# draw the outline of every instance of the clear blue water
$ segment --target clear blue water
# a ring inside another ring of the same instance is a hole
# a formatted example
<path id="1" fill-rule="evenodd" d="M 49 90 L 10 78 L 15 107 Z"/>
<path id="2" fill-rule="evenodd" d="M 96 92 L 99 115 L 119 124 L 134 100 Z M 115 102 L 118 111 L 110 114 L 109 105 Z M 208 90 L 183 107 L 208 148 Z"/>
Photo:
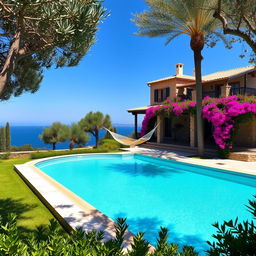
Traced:
<path id="1" fill-rule="evenodd" d="M 205 240 L 212 240 L 211 235 L 216 231 L 211 225 L 216 222 L 233 219 L 238 216 L 240 220 L 252 219 L 245 206 L 256 192 L 256 180 L 253 176 L 236 174 L 231 172 L 166 160 L 140 155 L 91 155 L 89 156 L 74 156 L 45 161 L 38 163 L 37 167 L 72 191 L 108 216 L 113 219 L 120 217 L 127 217 L 130 231 L 134 233 L 139 231 L 146 232 L 145 236 L 153 245 L 160 226 L 168 227 L 170 231 L 170 241 L 181 244 L 194 245 L 198 251 L 203 251 L 208 248 Z"/>
<path id="2" fill-rule="evenodd" d="M 26 144 L 30 144 L 34 147 L 37 148 L 48 149 L 52 149 L 51 145 L 44 144 L 42 140 L 38 136 L 42 134 L 44 128 L 48 127 L 46 126 L 11 126 L 11 141 L 12 145 L 16 146 L 20 146 Z M 131 126 L 117 126 L 117 129 L 119 133 L 125 135 L 129 135 L 133 132 L 134 128 Z M 57 144 L 57 149 L 65 149 L 69 147 L 69 145 L 68 141 L 63 143 Z M 95 145 L 95 140 L 93 136 L 90 136 L 90 141 L 86 144 L 89 145 Z M 100 133 L 100 138 L 104 137 L 105 131 L 101 130 Z"/>

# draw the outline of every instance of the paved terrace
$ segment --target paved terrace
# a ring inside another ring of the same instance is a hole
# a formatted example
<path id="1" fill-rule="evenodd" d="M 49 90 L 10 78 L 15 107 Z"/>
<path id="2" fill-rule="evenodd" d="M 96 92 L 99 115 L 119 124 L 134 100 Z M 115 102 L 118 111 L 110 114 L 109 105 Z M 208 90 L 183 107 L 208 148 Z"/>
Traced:
<path id="1" fill-rule="evenodd" d="M 139 147 L 135 147 L 137 148 L 123 148 L 124 151 L 127 151 L 133 153 L 148 155 L 150 156 L 173 160 L 194 164 L 221 169 L 249 174 L 256 175 L 256 162 L 248 162 L 226 159 L 220 159 L 216 158 L 210 159 L 206 159 L 194 158 L 190 157 L 192 153 L 186 153 L 170 151 L 168 150 L 154 149 Z"/>

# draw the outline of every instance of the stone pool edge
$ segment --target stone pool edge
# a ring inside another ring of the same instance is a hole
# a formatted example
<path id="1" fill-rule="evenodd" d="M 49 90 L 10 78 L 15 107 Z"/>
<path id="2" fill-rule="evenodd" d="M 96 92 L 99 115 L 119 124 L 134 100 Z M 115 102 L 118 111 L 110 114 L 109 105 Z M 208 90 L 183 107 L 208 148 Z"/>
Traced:
<path id="1" fill-rule="evenodd" d="M 64 156 L 59 156 L 40 159 L 30 161 L 24 164 L 14 166 L 15 170 L 30 188 L 50 211 L 66 230 L 70 231 L 81 226 L 85 231 L 98 230 L 105 230 L 105 241 L 106 241 L 114 237 L 114 228 L 115 222 L 110 218 L 98 210 L 52 178 L 35 166 L 36 163 L 54 159 L 70 157 L 70 155 L 62 155 Z M 210 163 L 200 163 L 196 161 L 192 161 L 187 156 L 179 159 L 173 159 L 163 156 L 159 156 L 152 154 L 145 154 L 145 152 L 131 152 L 108 153 L 80 154 L 76 154 L 71 156 L 100 155 L 134 155 L 139 154 L 156 158 L 180 162 L 212 168 L 234 173 L 247 174 L 255 176 L 255 172 L 226 168 L 229 166 L 214 166 Z M 128 230 L 125 236 L 124 247 L 126 250 L 131 248 L 132 239 L 135 236 Z M 149 250 L 154 250 L 153 245 Z"/>
<path id="2" fill-rule="evenodd" d="M 80 227 L 86 232 L 94 230 L 103 230 L 105 234 L 104 241 L 107 241 L 115 237 L 115 222 L 110 218 L 101 212 L 84 200 L 68 189 L 36 167 L 35 164 L 47 160 L 57 158 L 64 158 L 68 156 L 64 156 L 52 157 L 30 161 L 24 164 L 14 165 L 14 169 L 27 185 L 60 223 L 65 230 L 69 232 L 76 228 Z M 124 239 L 123 247 L 126 251 L 130 249 L 133 240 L 134 234 L 127 230 Z M 114 154 L 127 155 L 133 155 L 132 153 L 121 152 Z M 101 155 L 112 154 L 114 153 L 95 153 L 94 155 Z M 76 156 L 92 155 L 93 154 L 77 154 Z M 153 249 L 152 245 L 151 249 Z"/>

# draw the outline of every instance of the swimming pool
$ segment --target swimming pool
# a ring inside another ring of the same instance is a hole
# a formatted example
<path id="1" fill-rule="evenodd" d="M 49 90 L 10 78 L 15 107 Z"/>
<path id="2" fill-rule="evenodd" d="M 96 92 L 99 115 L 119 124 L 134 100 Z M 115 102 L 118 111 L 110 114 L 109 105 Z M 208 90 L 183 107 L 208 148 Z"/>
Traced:
<path id="1" fill-rule="evenodd" d="M 156 236 L 160 226 L 168 227 L 170 231 L 170 241 L 184 245 L 194 245 L 199 252 L 208 248 L 205 240 L 212 240 L 211 236 L 215 231 L 211 224 L 217 221 L 221 222 L 239 216 L 240 220 L 251 219 L 250 215 L 244 206 L 256 192 L 256 178 L 250 175 L 234 173 L 211 168 L 134 154 L 102 154 L 98 155 L 73 156 L 57 158 L 36 163 L 37 167 L 112 219 L 119 217 L 127 217 L 130 231 L 134 233 L 139 231 L 146 232 L 145 236 L 154 246 Z"/>

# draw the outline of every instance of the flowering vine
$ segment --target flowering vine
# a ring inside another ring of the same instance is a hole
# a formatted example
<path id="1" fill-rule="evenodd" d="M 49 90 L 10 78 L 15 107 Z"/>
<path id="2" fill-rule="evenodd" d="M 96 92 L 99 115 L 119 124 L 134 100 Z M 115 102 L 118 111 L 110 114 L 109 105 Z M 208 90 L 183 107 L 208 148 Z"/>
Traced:
<path id="1" fill-rule="evenodd" d="M 213 137 L 216 143 L 220 149 L 224 150 L 228 150 L 232 148 L 232 140 L 237 121 L 241 121 L 241 117 L 246 115 L 252 116 L 256 116 L 256 97 L 236 96 L 232 96 L 220 98 L 215 98 L 205 97 L 203 101 L 202 117 L 208 120 L 212 124 L 213 128 Z M 172 116 L 179 116 L 186 112 L 196 112 L 196 102 L 190 101 L 185 101 L 179 102 L 169 101 L 162 105 L 153 106 L 147 109 L 142 125 L 141 133 L 142 137 L 147 131 L 149 122 L 154 116 L 161 115 L 169 117 Z"/>

